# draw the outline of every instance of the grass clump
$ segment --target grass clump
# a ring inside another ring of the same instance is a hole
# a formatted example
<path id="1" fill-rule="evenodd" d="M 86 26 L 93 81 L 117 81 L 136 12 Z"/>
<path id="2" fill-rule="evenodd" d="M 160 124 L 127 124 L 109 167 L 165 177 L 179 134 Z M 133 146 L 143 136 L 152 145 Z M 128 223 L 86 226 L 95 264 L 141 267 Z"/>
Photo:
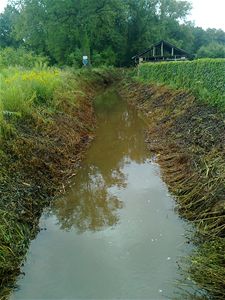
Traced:
<path id="1" fill-rule="evenodd" d="M 180 62 L 147 63 L 140 65 L 139 70 L 139 79 L 143 80 L 144 82 L 148 82 L 160 84 L 165 84 L 170 86 L 174 88 L 178 88 L 187 89 L 193 92 L 197 98 L 209 103 L 209 104 L 217 106 L 225 110 L 225 59 L 199 59 L 199 60 Z"/>
<path id="2" fill-rule="evenodd" d="M 193 280 L 198 283 L 198 286 L 209 293 L 211 295 L 213 295 L 212 299 L 225 299 L 225 269 L 224 265 L 225 261 L 225 241 L 221 237 L 205 243 L 200 247 L 196 249 L 190 258 L 191 264 L 189 260 L 187 266 L 189 267 L 188 272 Z"/>
<path id="3" fill-rule="evenodd" d="M 0 271 L 0 299 L 8 299 L 8 295 L 10 292 L 12 282 L 8 279 L 17 276 L 20 274 L 20 266 L 23 258 L 26 253 L 29 243 L 30 230 L 27 225 L 18 222 L 18 217 L 12 212 L 7 211 L 3 209 L 0 209 Z M 2 289 L 3 285 L 7 288 Z"/>
<path id="4" fill-rule="evenodd" d="M 0 210 L 0 217 L 1 221 L 0 226 L 0 277 L 4 279 L 4 276 L 15 271 L 18 275 L 18 270 L 19 269 L 15 270 L 15 265 L 18 265 L 26 250 L 29 242 L 28 237 L 27 239 L 29 229 L 23 225 L 18 223 L 18 217 L 12 213 L 8 212 L 4 210 Z M 14 264 L 11 263 L 13 260 Z"/>

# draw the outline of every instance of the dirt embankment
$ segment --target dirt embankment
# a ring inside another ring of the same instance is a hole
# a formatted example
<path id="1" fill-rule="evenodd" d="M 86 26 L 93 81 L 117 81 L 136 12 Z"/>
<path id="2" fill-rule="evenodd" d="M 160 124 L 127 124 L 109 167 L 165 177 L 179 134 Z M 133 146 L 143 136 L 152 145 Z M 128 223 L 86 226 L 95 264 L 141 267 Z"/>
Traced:
<path id="1" fill-rule="evenodd" d="M 145 114 L 149 126 L 145 136 L 149 149 L 157 155 L 157 160 L 161 167 L 163 178 L 177 201 L 177 209 L 182 216 L 196 224 L 197 233 L 194 239 L 198 245 L 197 249 L 187 261 L 185 267 L 189 277 L 196 282 L 200 288 L 205 290 L 212 299 L 225 299 L 225 293 L 225 221 L 225 114 L 217 109 L 196 100 L 192 94 L 183 90 L 177 91 L 162 87 L 134 82 L 127 82 L 121 87 L 123 96 Z"/>
<path id="2" fill-rule="evenodd" d="M 1 141 L 0 202 L 0 299 L 7 299 L 9 293 L 14 283 L 16 277 L 20 272 L 20 267 L 29 245 L 30 239 L 34 238 L 39 229 L 38 224 L 43 208 L 47 206 L 52 199 L 60 193 L 63 193 L 67 184 L 69 184 L 71 178 L 75 175 L 87 147 L 94 136 L 95 118 L 92 105 L 92 101 L 97 92 L 111 83 L 113 79 L 109 77 L 107 73 L 105 74 L 95 72 L 90 78 L 81 78 L 79 86 L 79 94 L 74 88 L 74 97 L 76 97 L 76 105 L 66 99 L 66 91 L 64 99 L 60 99 L 60 106 L 55 113 L 50 114 L 40 118 L 38 114 L 22 121 L 17 120 L 16 127 L 16 134 L 9 138 Z"/>

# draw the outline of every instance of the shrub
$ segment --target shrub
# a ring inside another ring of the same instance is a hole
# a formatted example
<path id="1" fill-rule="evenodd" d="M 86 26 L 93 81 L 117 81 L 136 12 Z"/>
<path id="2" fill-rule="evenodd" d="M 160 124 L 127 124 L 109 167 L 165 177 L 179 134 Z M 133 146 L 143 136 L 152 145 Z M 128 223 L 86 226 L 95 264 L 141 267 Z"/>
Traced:
<path id="1" fill-rule="evenodd" d="M 108 48 L 101 52 L 101 53 L 94 51 L 92 58 L 92 62 L 93 66 L 97 67 L 104 66 L 114 66 L 116 62 L 116 55 L 114 51 L 113 51 L 111 47 L 108 47 Z"/>
<path id="2" fill-rule="evenodd" d="M 70 67 L 71 66 L 75 68 L 79 68 L 82 67 L 82 58 L 83 54 L 81 49 L 77 48 L 73 51 L 75 52 L 70 53 L 67 58 L 67 63 Z"/>

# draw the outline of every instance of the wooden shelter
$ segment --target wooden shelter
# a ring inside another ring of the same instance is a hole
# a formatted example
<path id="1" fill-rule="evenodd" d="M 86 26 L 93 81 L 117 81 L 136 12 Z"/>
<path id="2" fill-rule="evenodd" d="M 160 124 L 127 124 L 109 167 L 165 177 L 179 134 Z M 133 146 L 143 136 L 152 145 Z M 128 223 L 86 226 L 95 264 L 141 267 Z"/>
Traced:
<path id="1" fill-rule="evenodd" d="M 193 56 L 184 50 L 179 48 L 172 44 L 166 41 L 162 40 L 161 41 L 153 45 L 149 48 L 147 49 L 143 52 L 132 57 L 136 64 L 143 62 L 149 62 L 168 61 L 187 60 L 191 58 Z"/>

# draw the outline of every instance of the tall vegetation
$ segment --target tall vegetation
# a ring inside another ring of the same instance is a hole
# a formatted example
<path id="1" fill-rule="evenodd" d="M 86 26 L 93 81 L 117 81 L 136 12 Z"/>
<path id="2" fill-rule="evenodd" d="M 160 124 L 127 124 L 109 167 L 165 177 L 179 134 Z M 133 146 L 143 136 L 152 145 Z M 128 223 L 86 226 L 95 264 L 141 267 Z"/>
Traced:
<path id="1" fill-rule="evenodd" d="M 181 0 L 81 0 L 64 0 L 9 0 L 9 4 L 0 16 L 0 47 L 25 47 L 39 54 L 50 57 L 52 63 L 63 65 L 70 65 L 81 66 L 82 55 L 90 55 L 93 66 L 103 64 L 120 66 L 129 64 L 133 55 L 161 39 L 165 39 L 193 53 L 197 53 L 202 57 L 208 56 L 208 52 L 201 48 L 213 43 L 225 46 L 225 33 L 221 30 L 209 29 L 205 31 L 186 20 L 191 10 L 191 4 L 187 1 Z M 221 51 L 216 51 L 213 55 L 217 57 L 221 55 Z"/>
<path id="2" fill-rule="evenodd" d="M 183 88 L 191 90 L 197 97 L 214 105 L 220 106 L 221 108 L 225 109 L 225 80 L 224 76 L 225 72 L 225 59 L 202 59 L 204 60 L 199 60 L 184 62 L 169 62 L 149 64 L 144 64 L 140 66 L 139 71 L 140 79 L 151 82 L 165 84 L 177 88 Z"/>
<path id="3" fill-rule="evenodd" d="M 0 123 L 1 137 L 7 137 L 13 133 L 14 129 L 13 124 L 16 119 L 26 118 L 44 109 L 52 110 L 56 105 L 54 94 L 57 88 L 62 87 L 62 75 L 58 70 L 42 69 L 24 70 L 17 68 L 8 68 L 0 71 L 1 79 L 0 100 L 1 98 L 0 109 Z"/>
<path id="4" fill-rule="evenodd" d="M 9 47 L 5 47 L 7 48 L 0 49 L 0 69 L 2 69 L 8 67 L 17 66 L 21 66 L 27 68 L 32 68 L 32 67 L 48 65 L 49 62 L 47 57 L 46 57 L 39 55 L 35 55 L 33 51 L 29 51 L 24 48 L 21 47 L 16 49 Z"/>
<path id="5" fill-rule="evenodd" d="M 197 55 L 200 58 L 204 57 L 213 58 L 225 58 L 225 46 L 225 42 L 224 45 L 214 42 L 211 43 L 205 46 L 203 46 L 198 50 Z"/>

